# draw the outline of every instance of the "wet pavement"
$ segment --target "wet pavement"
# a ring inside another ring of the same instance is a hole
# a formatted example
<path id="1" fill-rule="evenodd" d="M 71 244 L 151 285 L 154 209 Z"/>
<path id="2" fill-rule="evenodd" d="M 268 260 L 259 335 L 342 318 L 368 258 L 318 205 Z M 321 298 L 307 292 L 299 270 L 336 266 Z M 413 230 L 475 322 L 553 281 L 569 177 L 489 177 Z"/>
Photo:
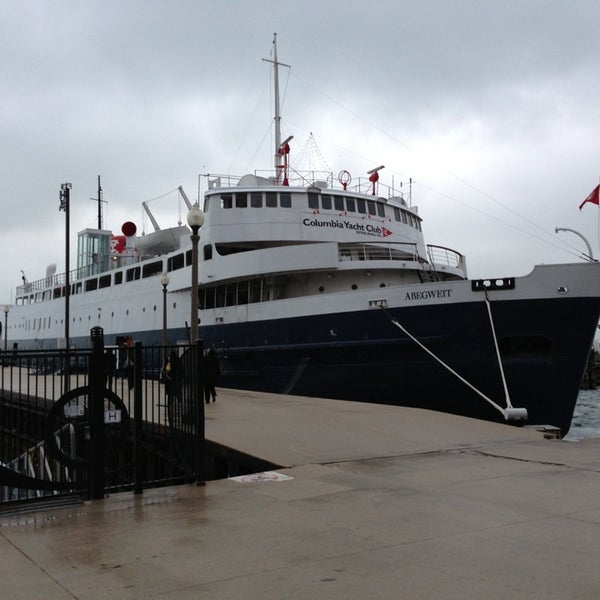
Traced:
<path id="1" fill-rule="evenodd" d="M 133 598 L 281 599 L 332 598 L 488 598 L 598 598 L 600 587 L 600 439 L 576 443 L 545 439 L 540 432 L 413 409 L 286 396 L 219 390 L 218 402 L 207 406 L 207 438 L 282 466 L 269 474 L 145 491 L 141 496 L 127 493 L 63 508 L 0 517 L 0 576 L 2 599 Z"/>

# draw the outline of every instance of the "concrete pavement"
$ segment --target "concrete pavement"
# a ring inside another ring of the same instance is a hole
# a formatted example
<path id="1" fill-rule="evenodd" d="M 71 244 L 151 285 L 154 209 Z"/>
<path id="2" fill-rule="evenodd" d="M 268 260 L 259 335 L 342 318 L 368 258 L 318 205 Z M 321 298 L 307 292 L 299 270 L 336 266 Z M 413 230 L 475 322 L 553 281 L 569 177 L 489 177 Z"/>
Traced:
<path id="1" fill-rule="evenodd" d="M 125 493 L 73 507 L 0 517 L 0 583 L 2 599 L 132 598 L 283 599 L 328 598 L 478 598 L 597 598 L 600 593 L 600 439 L 576 443 L 544 439 L 539 432 L 413 409 L 286 396 L 219 390 L 218 403 L 207 406 L 207 438 L 282 466 L 270 478 L 212 481 L 201 487 L 193 485 L 150 490 L 139 496 Z"/>

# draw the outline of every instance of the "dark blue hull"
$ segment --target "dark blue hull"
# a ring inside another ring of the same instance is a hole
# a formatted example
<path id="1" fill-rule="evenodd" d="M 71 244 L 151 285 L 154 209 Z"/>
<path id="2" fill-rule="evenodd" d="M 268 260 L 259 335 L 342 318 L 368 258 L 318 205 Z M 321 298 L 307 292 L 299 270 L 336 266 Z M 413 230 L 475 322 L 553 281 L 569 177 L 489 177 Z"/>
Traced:
<path id="1" fill-rule="evenodd" d="M 502 414 L 440 365 L 392 323 L 388 314 L 379 308 L 363 311 L 201 327 L 200 331 L 205 347 L 215 345 L 224 368 L 218 385 L 230 388 L 417 407 L 494 421 L 505 422 Z M 558 426 L 564 436 L 568 432 L 579 389 L 600 314 L 600 298 L 563 298 L 558 299 L 497 301 L 492 303 L 493 318 L 512 406 L 528 410 L 527 424 Z M 485 302 L 474 302 L 392 309 L 388 313 L 430 350 L 475 387 L 501 407 L 506 406 L 504 389 Z M 162 331 L 122 332 L 145 344 L 161 345 Z M 187 331 L 170 329 L 169 339 L 187 339 Z M 105 344 L 116 344 L 118 335 L 106 334 Z M 89 346 L 89 339 L 71 339 L 76 346 Z"/>
<path id="2" fill-rule="evenodd" d="M 233 388 L 418 407 L 503 422 L 504 416 L 440 365 L 390 322 L 384 310 L 367 311 L 203 328 L 202 336 L 206 345 L 214 344 L 222 354 L 223 373 L 220 385 Z M 491 306 L 512 406 L 528 410 L 527 424 L 552 425 L 560 428 L 564 436 L 568 431 L 600 311 L 597 299 L 496 302 Z M 474 303 L 392 310 L 391 314 L 429 349 L 478 389 L 502 407 L 506 406 L 504 389 L 485 303 Z"/>

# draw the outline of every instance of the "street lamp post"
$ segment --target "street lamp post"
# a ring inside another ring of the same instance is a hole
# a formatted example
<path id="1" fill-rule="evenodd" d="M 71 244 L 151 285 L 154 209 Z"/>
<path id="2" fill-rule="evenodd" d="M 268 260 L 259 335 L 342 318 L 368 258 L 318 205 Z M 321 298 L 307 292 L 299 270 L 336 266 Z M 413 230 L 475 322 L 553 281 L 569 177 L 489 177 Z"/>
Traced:
<path id="1" fill-rule="evenodd" d="M 191 298 L 190 343 L 195 343 L 198 339 L 198 245 L 200 236 L 198 232 L 204 221 L 204 215 L 196 202 L 188 213 L 187 220 L 188 224 L 192 230 L 191 240 L 192 242 L 192 263 L 191 286 Z"/>
<path id="2" fill-rule="evenodd" d="M 69 330 L 70 308 L 70 261 L 69 263 L 70 252 L 70 191 L 72 187 L 71 183 L 62 183 L 59 195 L 60 202 L 59 211 L 64 211 L 66 220 L 65 223 L 65 284 L 64 289 L 65 307 L 64 324 L 65 346 L 64 386 L 64 392 L 68 391 L 70 386 L 70 368 L 69 345 Z"/>
<path id="3" fill-rule="evenodd" d="M 162 320 L 163 338 L 162 340 L 163 346 L 167 346 L 168 342 L 167 331 L 167 287 L 169 284 L 169 277 L 167 273 L 162 273 L 160 280 L 162 286 L 163 294 L 163 309 Z"/>
<path id="4" fill-rule="evenodd" d="M 594 263 L 595 261 L 590 243 L 584 235 L 577 231 L 569 228 L 559 227 L 555 227 L 555 233 L 558 233 L 560 231 L 565 231 L 570 232 L 578 236 L 585 244 L 589 253 L 583 255 L 587 260 Z"/>
<path id="5" fill-rule="evenodd" d="M 10 310 L 10 306 L 6 305 L 4 307 L 4 351 L 6 354 L 7 350 L 7 324 L 8 314 Z"/>

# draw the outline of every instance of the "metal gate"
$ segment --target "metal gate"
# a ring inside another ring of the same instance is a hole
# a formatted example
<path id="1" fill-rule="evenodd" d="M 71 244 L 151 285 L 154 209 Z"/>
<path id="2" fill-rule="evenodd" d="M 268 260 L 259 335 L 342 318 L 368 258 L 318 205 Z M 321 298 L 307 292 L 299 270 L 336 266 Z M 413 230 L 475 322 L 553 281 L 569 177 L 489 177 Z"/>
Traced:
<path id="1" fill-rule="evenodd" d="M 101 327 L 91 330 L 92 350 L 16 351 L 2 354 L 2 372 L 0 376 L 0 503 L 76 494 L 89 499 L 102 498 L 108 492 L 132 490 L 140 493 L 144 488 L 203 480 L 204 444 L 204 404 L 202 396 L 202 345 L 145 347 L 140 343 L 105 348 Z"/>

